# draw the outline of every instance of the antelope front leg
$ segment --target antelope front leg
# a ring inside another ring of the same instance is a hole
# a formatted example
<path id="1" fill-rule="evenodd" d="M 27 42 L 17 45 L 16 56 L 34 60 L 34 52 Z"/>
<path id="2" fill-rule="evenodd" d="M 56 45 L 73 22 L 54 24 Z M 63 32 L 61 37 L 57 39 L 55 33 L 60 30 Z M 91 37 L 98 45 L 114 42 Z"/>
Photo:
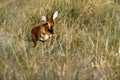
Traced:
<path id="1" fill-rule="evenodd" d="M 49 43 L 49 47 L 51 44 L 53 39 L 53 35 L 50 35 Z"/>
<path id="2" fill-rule="evenodd" d="M 43 42 L 43 47 L 45 50 L 46 46 L 46 42 Z"/>

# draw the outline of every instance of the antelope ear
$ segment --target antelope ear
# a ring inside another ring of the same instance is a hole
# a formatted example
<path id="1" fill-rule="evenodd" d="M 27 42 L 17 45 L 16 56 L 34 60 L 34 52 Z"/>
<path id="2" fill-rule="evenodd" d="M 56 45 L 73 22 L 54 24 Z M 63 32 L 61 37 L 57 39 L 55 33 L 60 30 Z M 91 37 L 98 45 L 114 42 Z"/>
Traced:
<path id="1" fill-rule="evenodd" d="M 58 11 L 55 11 L 53 15 L 53 21 L 58 15 Z"/>
<path id="2" fill-rule="evenodd" d="M 46 16 L 41 16 L 41 20 L 45 21 L 46 23 L 47 19 Z"/>

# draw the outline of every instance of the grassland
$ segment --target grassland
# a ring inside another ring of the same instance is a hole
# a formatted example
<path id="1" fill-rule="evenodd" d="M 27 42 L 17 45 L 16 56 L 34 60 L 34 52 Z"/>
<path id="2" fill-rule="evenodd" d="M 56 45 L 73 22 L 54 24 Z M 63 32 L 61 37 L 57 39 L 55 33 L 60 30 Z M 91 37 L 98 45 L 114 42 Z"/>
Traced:
<path id="1" fill-rule="evenodd" d="M 120 80 L 120 0 L 0 0 L 0 80 Z M 31 33 L 30 35 L 31 30 L 34 26 L 42 24 L 44 22 L 40 20 L 40 16 L 45 15 L 50 15 L 57 10 L 59 11 L 59 15 L 55 21 L 54 30 L 54 37 L 52 45 L 48 48 L 44 49 L 42 43 L 38 41 L 36 48 L 32 48 L 33 45 L 31 41 Z"/>

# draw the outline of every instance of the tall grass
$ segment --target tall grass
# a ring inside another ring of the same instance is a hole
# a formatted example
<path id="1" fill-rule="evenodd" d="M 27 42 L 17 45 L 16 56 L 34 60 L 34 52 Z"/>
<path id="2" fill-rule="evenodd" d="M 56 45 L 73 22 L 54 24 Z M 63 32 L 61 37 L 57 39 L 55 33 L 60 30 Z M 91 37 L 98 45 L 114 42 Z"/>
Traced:
<path id="1" fill-rule="evenodd" d="M 1 0 L 0 3 L 0 80 L 57 80 L 112 80 L 119 80 L 120 78 L 120 40 L 120 4 L 119 0 Z M 39 25 L 43 23 L 40 19 L 40 15 L 50 15 L 58 9 L 59 13 L 58 17 L 55 21 L 54 32 L 54 37 L 52 45 L 48 48 L 44 49 L 42 43 L 38 41 L 36 48 L 32 48 L 33 45 L 31 41 L 31 30 L 34 26 Z"/>

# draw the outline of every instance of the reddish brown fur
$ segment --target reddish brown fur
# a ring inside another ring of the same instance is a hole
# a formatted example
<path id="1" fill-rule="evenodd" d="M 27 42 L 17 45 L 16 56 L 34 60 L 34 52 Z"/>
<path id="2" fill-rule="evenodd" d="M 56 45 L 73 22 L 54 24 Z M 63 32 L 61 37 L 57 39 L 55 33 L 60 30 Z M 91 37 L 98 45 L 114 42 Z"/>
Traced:
<path id="1" fill-rule="evenodd" d="M 53 30 L 52 26 L 53 28 L 54 23 L 52 19 L 47 19 L 47 22 L 44 24 L 43 25 L 34 27 L 31 31 L 32 35 L 32 41 L 34 45 L 33 47 L 37 46 L 36 45 L 36 42 L 40 39 L 38 38 L 42 38 L 45 39 L 45 35 L 48 34 L 49 35 L 53 35 Z M 50 40 L 52 40 L 52 36 L 50 36 Z M 50 30 L 51 28 L 52 30 Z M 44 42 L 44 41 L 43 40 L 43 42 Z"/>

